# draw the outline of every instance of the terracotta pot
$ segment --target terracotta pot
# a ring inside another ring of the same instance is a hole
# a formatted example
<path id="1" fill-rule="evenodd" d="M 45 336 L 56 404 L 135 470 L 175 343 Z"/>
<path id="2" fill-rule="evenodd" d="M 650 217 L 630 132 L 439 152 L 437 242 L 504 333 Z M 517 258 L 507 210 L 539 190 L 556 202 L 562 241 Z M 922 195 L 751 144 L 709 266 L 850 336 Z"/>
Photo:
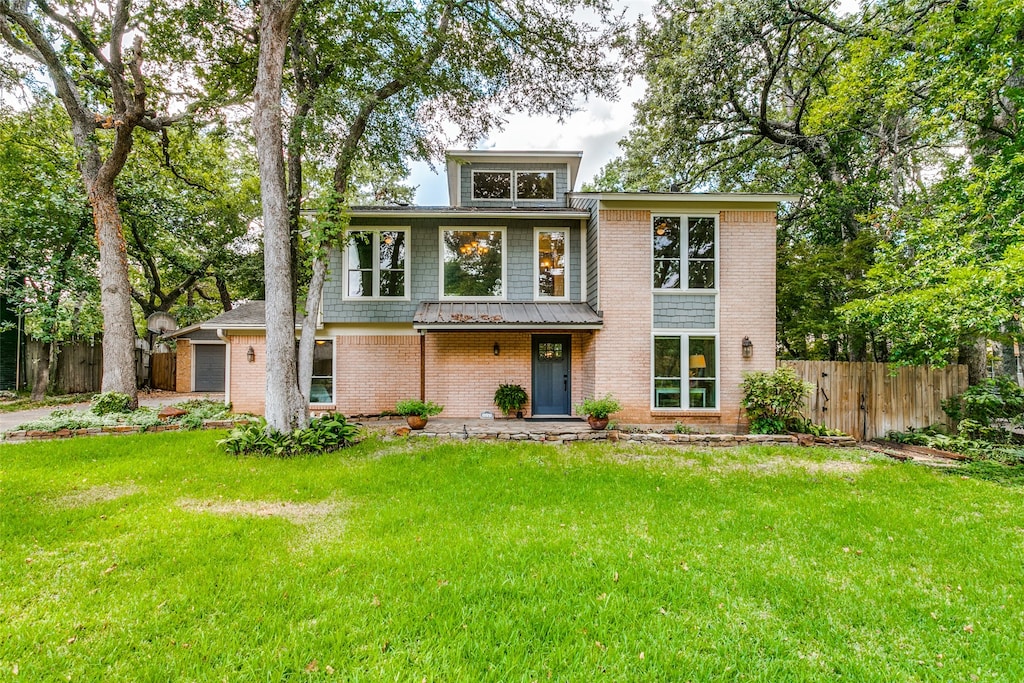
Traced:
<path id="1" fill-rule="evenodd" d="M 592 430 L 602 430 L 606 428 L 609 421 L 608 417 L 601 418 L 597 418 L 592 416 L 588 416 L 588 422 Z"/>
<path id="2" fill-rule="evenodd" d="M 417 415 L 406 415 L 407 422 L 410 428 L 414 430 L 421 430 L 426 426 L 428 419 L 424 417 Z"/>

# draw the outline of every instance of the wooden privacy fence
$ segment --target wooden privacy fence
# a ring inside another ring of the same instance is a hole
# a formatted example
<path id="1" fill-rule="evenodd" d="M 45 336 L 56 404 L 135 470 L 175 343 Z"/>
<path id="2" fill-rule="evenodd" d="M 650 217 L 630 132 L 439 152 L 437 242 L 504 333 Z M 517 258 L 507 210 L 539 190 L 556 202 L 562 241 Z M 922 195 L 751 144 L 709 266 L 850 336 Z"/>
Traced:
<path id="1" fill-rule="evenodd" d="M 171 352 L 166 352 L 162 353 L 155 353 L 150 356 L 152 379 L 152 388 L 171 391 L 176 391 L 176 354 Z"/>
<path id="2" fill-rule="evenodd" d="M 909 428 L 919 429 L 938 423 L 950 424 L 941 406 L 941 401 L 968 389 L 967 368 L 963 365 L 950 365 L 940 369 L 923 366 L 894 367 L 887 364 L 822 361 L 779 361 L 777 365 L 793 368 L 802 378 L 816 387 L 805 405 L 805 415 L 814 422 L 842 431 L 859 439 L 883 438 L 889 430 L 905 431 Z"/>
<path id="3" fill-rule="evenodd" d="M 99 390 L 102 378 L 102 347 L 100 343 L 78 342 L 71 342 L 60 345 L 56 358 L 56 363 L 51 363 L 50 372 L 50 390 L 59 394 L 95 392 Z M 26 345 L 26 375 L 28 386 L 34 386 L 37 369 L 37 362 L 42 353 L 43 343 L 30 339 Z"/>

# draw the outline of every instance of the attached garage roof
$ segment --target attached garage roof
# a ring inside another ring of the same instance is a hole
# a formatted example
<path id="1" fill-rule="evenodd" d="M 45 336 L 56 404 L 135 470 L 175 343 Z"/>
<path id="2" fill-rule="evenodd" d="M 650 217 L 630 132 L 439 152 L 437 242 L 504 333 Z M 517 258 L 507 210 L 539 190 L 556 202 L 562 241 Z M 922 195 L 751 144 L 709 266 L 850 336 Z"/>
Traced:
<path id="1" fill-rule="evenodd" d="M 262 330 L 266 327 L 266 312 L 265 301 L 259 300 L 240 304 L 232 309 L 206 321 L 183 328 L 164 336 L 165 340 L 181 337 L 197 339 L 209 338 L 202 336 L 192 336 L 198 330 L 212 332 L 216 340 L 216 329 L 244 329 Z M 300 316 L 296 314 L 295 328 L 301 328 Z"/>
<path id="2" fill-rule="evenodd" d="M 426 301 L 420 303 L 413 317 L 413 328 L 423 330 L 515 329 L 532 329 L 543 328 L 566 329 L 600 329 L 603 318 L 586 303 L 553 302 L 549 303 L 525 302 L 448 302 Z"/>

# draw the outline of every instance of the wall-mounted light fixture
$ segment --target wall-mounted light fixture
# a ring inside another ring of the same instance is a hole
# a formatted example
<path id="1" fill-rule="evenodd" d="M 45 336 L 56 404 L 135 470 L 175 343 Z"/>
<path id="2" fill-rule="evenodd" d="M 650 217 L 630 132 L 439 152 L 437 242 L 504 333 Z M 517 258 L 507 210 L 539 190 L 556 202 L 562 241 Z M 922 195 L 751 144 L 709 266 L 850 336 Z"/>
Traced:
<path id="1" fill-rule="evenodd" d="M 247 358 L 248 362 L 253 363 L 255 362 L 255 351 L 253 347 L 249 346 L 247 350 Z"/>
<path id="2" fill-rule="evenodd" d="M 493 353 L 496 357 L 500 355 L 500 347 L 498 342 L 495 342 L 493 346 Z"/>
<path id="3" fill-rule="evenodd" d="M 748 336 L 744 336 L 742 343 L 742 357 L 746 359 L 752 358 L 753 350 L 753 344 Z"/>

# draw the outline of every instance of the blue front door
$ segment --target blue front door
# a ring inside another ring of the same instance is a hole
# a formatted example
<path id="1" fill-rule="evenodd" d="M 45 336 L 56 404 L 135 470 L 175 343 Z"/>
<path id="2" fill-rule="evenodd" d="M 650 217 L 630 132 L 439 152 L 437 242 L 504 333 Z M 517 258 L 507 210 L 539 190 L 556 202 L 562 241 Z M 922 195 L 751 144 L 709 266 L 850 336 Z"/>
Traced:
<path id="1" fill-rule="evenodd" d="M 571 335 L 534 335 L 532 338 L 533 416 L 556 415 L 571 415 L 571 380 L 570 374 L 571 362 Z"/>

